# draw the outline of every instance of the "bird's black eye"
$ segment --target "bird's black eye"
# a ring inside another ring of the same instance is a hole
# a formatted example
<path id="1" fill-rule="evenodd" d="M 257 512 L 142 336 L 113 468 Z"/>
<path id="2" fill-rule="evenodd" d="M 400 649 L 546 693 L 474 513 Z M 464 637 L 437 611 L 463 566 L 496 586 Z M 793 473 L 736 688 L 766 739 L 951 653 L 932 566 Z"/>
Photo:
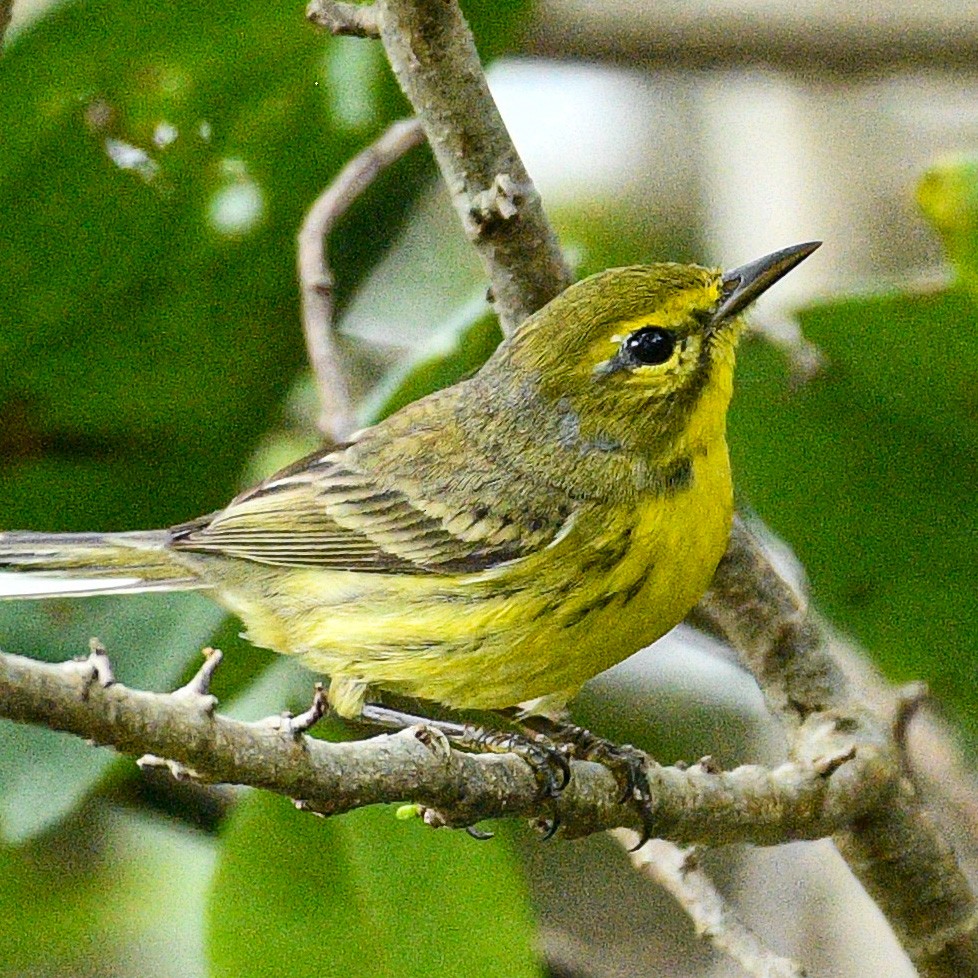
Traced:
<path id="1" fill-rule="evenodd" d="M 676 346 L 676 335 L 670 330 L 659 327 L 646 327 L 635 331 L 625 340 L 624 349 L 638 363 L 646 365 L 655 365 L 664 363 L 670 359 Z"/>

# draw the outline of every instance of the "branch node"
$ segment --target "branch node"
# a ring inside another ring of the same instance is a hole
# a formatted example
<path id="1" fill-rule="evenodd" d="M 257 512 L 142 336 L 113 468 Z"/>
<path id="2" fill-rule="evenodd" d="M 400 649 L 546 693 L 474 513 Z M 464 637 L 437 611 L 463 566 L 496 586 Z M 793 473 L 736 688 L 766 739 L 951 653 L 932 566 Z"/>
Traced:
<path id="1" fill-rule="evenodd" d="M 443 828 L 447 827 L 451 824 L 447 818 L 441 813 L 435 809 L 422 806 L 420 812 L 421 818 L 424 824 L 432 828 Z"/>
<path id="2" fill-rule="evenodd" d="M 212 716 L 218 704 L 218 699 L 209 693 L 211 680 L 223 657 L 222 651 L 208 647 L 202 650 L 204 662 L 189 682 L 170 694 L 174 699 L 184 701 L 193 706 L 207 716 Z"/>
<path id="3" fill-rule="evenodd" d="M 80 677 L 82 684 L 81 699 L 86 701 L 93 686 L 97 684 L 103 688 L 107 688 L 116 682 L 109 658 L 106 650 L 98 638 L 92 637 L 89 642 L 89 655 L 83 658 L 77 658 L 64 663 L 62 668 Z"/>
<path id="4" fill-rule="evenodd" d="M 306 18 L 312 23 L 327 30 L 335 36 L 352 36 L 375 39 L 380 37 L 380 15 L 376 4 L 360 5 L 339 0 L 311 0 L 306 9 Z"/>
<path id="5" fill-rule="evenodd" d="M 845 750 L 833 755 L 820 758 L 815 761 L 813 765 L 816 774 L 823 778 L 828 778 L 846 763 L 854 759 L 857 753 L 857 747 L 854 745 Z"/>
<path id="6" fill-rule="evenodd" d="M 892 722 L 892 736 L 902 754 L 905 750 L 909 725 L 920 709 L 930 697 L 930 692 L 926 683 L 919 681 L 909 683 L 899 688 L 896 693 L 897 698 L 895 711 Z"/>
<path id="7" fill-rule="evenodd" d="M 693 765 L 693 769 L 698 769 L 709 775 L 716 775 L 722 773 L 722 768 L 712 755 L 704 755 Z"/>
<path id="8" fill-rule="evenodd" d="M 705 847 L 697 845 L 692 845 L 682 850 L 682 859 L 679 869 L 684 874 L 691 873 L 701 868 L 702 856 L 705 851 Z"/>
<path id="9" fill-rule="evenodd" d="M 195 781 L 205 781 L 205 778 L 192 768 L 180 762 L 150 754 L 145 754 L 135 760 L 137 765 L 143 771 L 154 769 L 166 769 L 175 780 L 180 782 Z"/>
<path id="10" fill-rule="evenodd" d="M 488 237 L 500 229 L 502 225 L 516 218 L 527 199 L 533 192 L 532 184 L 515 180 L 507 173 L 501 173 L 496 175 L 491 187 L 473 195 L 468 212 L 470 223 L 468 230 L 471 235 L 479 238 Z"/>
<path id="11" fill-rule="evenodd" d="M 288 733 L 297 744 L 303 742 L 304 735 L 309 731 L 325 716 L 329 709 L 325 685 L 321 682 L 316 682 L 314 689 L 314 695 L 310 707 L 305 711 L 297 716 L 286 714 L 276 717 L 270 718 L 270 725 L 277 729 Z"/>

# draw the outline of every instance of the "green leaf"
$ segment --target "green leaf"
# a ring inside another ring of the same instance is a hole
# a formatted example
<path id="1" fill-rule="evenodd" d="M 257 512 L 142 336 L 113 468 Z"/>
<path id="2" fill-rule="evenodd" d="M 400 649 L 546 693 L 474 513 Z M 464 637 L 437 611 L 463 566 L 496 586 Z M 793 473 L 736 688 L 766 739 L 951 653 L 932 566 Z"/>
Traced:
<path id="1" fill-rule="evenodd" d="M 196 594 L 159 596 L 141 595 L 123 598 L 96 598 L 83 604 L 76 601 L 0 603 L 0 634 L 4 651 L 57 662 L 87 654 L 89 637 L 98 636 L 110 651 L 117 679 L 139 689 L 172 689 L 186 665 L 209 640 L 224 616 L 221 609 Z M 74 808 L 87 795 L 117 757 L 110 749 L 99 749 L 66 734 L 0 721 L 0 831 L 7 840 L 19 841 L 44 830 Z"/>
<path id="2" fill-rule="evenodd" d="M 843 383 L 864 412 L 884 414 L 917 430 L 918 437 L 925 433 L 951 451 L 975 451 L 978 447 L 978 431 L 974 425 L 978 371 L 978 308 L 968 295 L 956 290 L 926 294 L 902 293 L 845 299 L 816 305 L 802 312 L 800 318 L 805 336 L 815 343 L 826 362 L 822 376 L 814 382 Z"/>
<path id="3" fill-rule="evenodd" d="M 802 313 L 804 333 L 818 344 L 826 362 L 817 377 L 799 385 L 783 355 L 772 347 L 752 343 L 741 355 L 730 429 L 735 476 L 742 500 L 791 543 L 806 568 L 817 604 L 833 621 L 862 641 L 893 680 L 923 678 L 976 737 L 978 721 L 973 709 L 973 662 L 969 651 L 978 645 L 978 617 L 975 613 L 974 567 L 978 513 L 978 442 L 973 421 L 978 363 L 975 306 L 964 294 L 893 295 L 823 304 Z"/>
<path id="4" fill-rule="evenodd" d="M 280 973 L 315 978 L 334 976 L 397 976 L 404 978 L 540 976 L 534 948 L 534 926 L 521 869 L 503 837 L 482 844 L 457 831 L 437 831 L 397 819 L 393 808 L 375 808 L 324 821 L 298 811 L 283 798 L 254 794 L 237 806 L 226 827 L 209 906 L 208 942 L 213 975 L 239 978 Z"/>
<path id="5" fill-rule="evenodd" d="M 16 492 L 1 494 L 0 525 L 118 528 L 177 522 L 225 502 L 246 459 L 303 359 L 294 282 L 294 237 L 306 206 L 355 149 L 403 108 L 379 50 L 349 79 L 366 114 L 353 125 L 339 103 L 354 96 L 341 83 L 322 84 L 341 48 L 303 23 L 300 8 L 249 2 L 233 10 L 185 1 L 136 11 L 113 0 L 91 0 L 60 8 L 11 48 L 0 71 L 0 199 L 17 218 L 0 226 L 0 411 L 3 415 L 4 486 L 16 482 Z M 375 253 L 394 233 L 412 194 L 401 191 L 384 202 L 384 221 L 362 209 L 343 228 L 350 238 L 368 241 Z M 368 256 L 346 249 L 337 256 L 337 276 L 347 284 L 362 275 Z M 125 169 L 124 152 L 146 154 L 137 169 Z"/>
<path id="6" fill-rule="evenodd" d="M 962 155 L 946 159 L 936 164 L 926 172 L 917 186 L 917 200 L 925 215 L 940 235 L 955 269 L 958 281 L 975 296 L 978 296 L 978 157 Z"/>
<path id="7" fill-rule="evenodd" d="M 294 281 L 294 236 L 307 206 L 349 156 L 404 108 L 377 45 L 363 44 L 355 74 L 348 74 L 349 51 L 305 25 L 300 4 L 281 7 L 253 0 L 229 9 L 183 0 L 138 11 L 116 0 L 89 0 L 58 8 L 13 44 L 0 65 L 0 200 L 14 218 L 0 225 L 0 528 L 128 529 L 177 523 L 226 502 L 236 492 L 240 473 L 304 360 Z M 201 596 L 145 597 L 0 605 L 0 648 L 53 660 L 86 653 L 89 636 L 102 637 L 123 682 L 163 690 L 176 681 L 224 616 Z M 5 724 L 0 731 L 0 824 L 9 837 L 22 838 L 55 820 L 89 792 L 115 756 L 64 736 Z M 335 265 L 343 283 L 356 282 L 412 202 L 410 189 L 383 196 L 384 184 L 344 224 L 344 233 L 370 243 L 370 249 L 343 249 Z M 344 99 L 362 109 L 356 119 Z"/>

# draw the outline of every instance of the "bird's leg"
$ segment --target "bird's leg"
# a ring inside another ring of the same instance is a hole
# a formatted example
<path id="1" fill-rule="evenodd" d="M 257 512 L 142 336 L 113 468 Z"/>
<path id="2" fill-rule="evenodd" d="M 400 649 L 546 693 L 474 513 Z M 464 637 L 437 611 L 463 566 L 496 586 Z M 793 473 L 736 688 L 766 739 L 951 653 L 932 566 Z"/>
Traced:
<path id="1" fill-rule="evenodd" d="M 566 786 L 570 777 L 570 767 L 564 751 L 550 743 L 546 735 L 531 730 L 521 731 L 492 730 L 472 725 L 442 720 L 434 720 L 371 703 L 365 703 L 360 716 L 364 721 L 389 729 L 404 729 L 417 724 L 439 730 L 455 747 L 477 753 L 513 753 L 522 758 L 531 768 L 540 785 L 542 798 L 555 798 Z"/>
<path id="2" fill-rule="evenodd" d="M 632 800 L 638 808 L 643 827 L 641 839 L 636 848 L 640 848 L 653 835 L 654 815 L 651 789 L 647 773 L 648 754 L 629 744 L 620 745 L 596 735 L 567 719 L 536 715 L 526 715 L 515 709 L 502 711 L 503 716 L 530 732 L 544 736 L 552 744 L 561 748 L 573 759 L 597 762 L 609 769 L 620 785 L 622 802 Z"/>

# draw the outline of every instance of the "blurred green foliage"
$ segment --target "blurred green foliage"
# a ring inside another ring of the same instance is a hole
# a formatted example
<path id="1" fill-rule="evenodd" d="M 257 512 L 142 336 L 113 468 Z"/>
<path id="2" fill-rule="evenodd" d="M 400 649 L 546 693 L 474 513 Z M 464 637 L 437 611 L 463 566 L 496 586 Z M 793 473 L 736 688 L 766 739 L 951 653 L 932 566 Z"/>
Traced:
<path id="1" fill-rule="evenodd" d="M 793 374 L 790 359 L 771 346 L 751 345 L 741 357 L 731 425 L 734 464 L 742 497 L 794 548 L 809 575 L 816 603 L 834 623 L 860 640 L 892 680 L 926 679 L 937 701 L 954 712 L 973 745 L 978 743 L 978 718 L 974 690 L 974 655 L 978 645 L 975 575 L 978 542 L 978 329 L 978 247 L 978 168 L 972 159 L 944 163 L 924 177 L 919 189 L 925 212 L 947 241 L 955 276 L 949 288 L 923 292 L 907 291 L 818 303 L 800 314 L 804 335 L 816 344 L 823 361 L 815 376 L 804 381 Z"/>
<path id="2" fill-rule="evenodd" d="M 0 199 L 9 218 L 0 225 L 0 457 L 0 526 L 118 528 L 169 524 L 214 507 L 235 491 L 241 470 L 303 361 L 296 314 L 292 242 L 304 208 L 359 144 L 405 108 L 376 45 L 361 45 L 354 91 L 342 76 L 327 86 L 332 60 L 350 60 L 350 48 L 328 44 L 302 23 L 300 7 L 248 3 L 232 12 L 185 2 L 141 10 L 104 0 L 58 8 L 9 49 L 0 71 Z M 128 653 L 118 667 L 123 680 L 148 687 L 172 683 L 223 617 L 196 597 L 174 596 L 161 600 L 109 600 L 0 608 L 3 648 L 57 659 L 84 652 L 90 634 Z M 15 837 L 40 827 L 77 801 L 109 763 L 109 756 L 66 747 L 59 757 L 41 748 L 53 735 L 4 728 L 0 736 L 5 788 L 0 814 L 4 831 Z M 351 237 L 383 248 L 410 204 L 410 193 L 394 194 L 387 223 L 362 212 L 348 221 Z M 370 258 L 366 247 L 356 262 L 348 252 L 336 256 L 345 281 L 357 281 Z M 44 806 L 35 802 L 46 785 Z"/>
<path id="3" fill-rule="evenodd" d="M 482 845 L 460 832 L 433 832 L 415 819 L 412 825 L 395 819 L 391 807 L 364 810 L 324 821 L 296 811 L 286 798 L 254 794 L 236 806 L 222 833 L 220 857 L 209 903 L 209 952 L 214 978 L 250 978 L 277 973 L 285 960 L 295 978 L 325 976 L 448 978 L 455 976 L 531 978 L 540 974 L 534 950 L 534 923 L 521 870 L 504 836 Z M 242 940 L 242 935 L 262 933 L 261 941 Z"/>
<path id="4" fill-rule="evenodd" d="M 12 46 L 0 63 L 0 192 L 7 217 L 0 229 L 0 527 L 127 528 L 175 523 L 227 501 L 258 447 L 264 464 L 302 453 L 309 435 L 292 428 L 271 437 L 303 362 L 294 279 L 293 237 L 306 207 L 345 160 L 405 109 L 376 44 L 320 36 L 302 23 L 302 7 L 246 1 L 230 9 L 181 1 L 136 9 L 117 0 L 87 0 L 56 10 Z M 0 851 L 0 973 L 140 974 L 147 962 L 128 952 L 146 937 L 144 910 L 164 884 L 177 894 L 184 869 L 205 850 L 217 865 L 208 916 L 208 953 L 214 974 L 369 974 L 368 951 L 387 974 L 537 974 L 532 917 L 506 832 L 489 845 L 395 821 L 389 808 L 321 823 L 278 799 L 253 795 L 235 809 L 218 840 L 87 806 L 55 825 L 97 789 L 124 778 L 111 754 L 59 735 L 0 724 L 0 830 L 25 844 Z M 893 678 L 923 677 L 976 736 L 970 656 L 975 648 L 976 317 L 978 168 L 956 160 L 928 174 L 919 196 L 955 261 L 957 280 L 949 290 L 844 299 L 806 309 L 801 322 L 825 360 L 817 377 L 800 379 L 781 350 L 755 343 L 744 349 L 730 427 L 741 499 L 790 541 L 807 567 L 818 604 L 841 627 L 863 641 Z M 59 659 L 83 652 L 92 633 L 107 642 L 122 681 L 150 689 L 171 687 L 205 642 L 235 645 L 217 685 L 255 715 L 293 703 L 306 678 L 235 638 L 236 624 L 194 595 L 0 606 L 0 644 L 6 650 Z M 423 267 L 414 266 L 412 285 L 433 328 L 376 387 L 368 411 L 379 415 L 473 370 L 498 340 L 483 303 L 434 297 Z M 343 222 L 332 256 L 343 305 L 397 236 L 432 167 L 420 152 L 387 174 Z M 685 258 L 694 237 L 667 231 L 668 244 L 629 238 L 615 212 L 591 202 L 585 217 L 565 216 L 563 230 L 589 270 L 654 254 Z M 485 58 L 509 50 L 527 1 L 464 3 Z M 187 919 L 168 939 L 184 948 L 202 936 Z M 191 954 L 172 968 L 185 975 L 202 966 Z M 185 884 L 200 901 L 205 871 Z M 391 304 L 391 283 L 368 284 Z M 112 939 L 93 939 L 95 916 Z"/>
<path id="5" fill-rule="evenodd" d="M 170 524 L 217 506 L 237 490 L 243 468 L 274 422 L 303 362 L 294 277 L 294 237 L 306 208 L 347 159 L 407 108 L 376 44 L 323 37 L 303 22 L 302 5 L 246 2 L 230 9 L 184 1 L 139 9 L 115 0 L 88 0 L 54 10 L 5 51 L 0 72 L 0 195 L 7 218 L 0 226 L 0 527 L 116 528 Z M 90 821 L 68 842 L 52 823 L 79 805 L 106 777 L 115 756 L 64 736 L 0 723 L 0 827 L 9 840 L 38 835 L 25 846 L 0 848 L 0 973 L 140 974 L 147 964 L 142 908 L 154 903 L 145 884 L 168 870 L 152 864 L 141 845 L 108 848 L 99 872 L 84 858 L 63 859 L 66 843 L 86 851 L 98 840 Z M 85 652 L 89 635 L 98 634 L 112 650 L 119 679 L 143 688 L 170 688 L 205 643 L 235 643 L 219 610 L 194 595 L 0 606 L 0 644 L 6 650 L 59 660 Z M 387 174 L 342 223 L 332 258 L 341 304 L 387 247 L 433 170 L 422 151 Z M 486 858 L 502 866 L 489 881 L 516 901 L 506 919 L 523 937 L 485 952 L 512 973 L 535 973 L 527 906 L 504 843 Z M 508 48 L 526 2 L 467 4 L 489 56 Z M 295 675 L 274 670 L 244 698 L 253 706 L 280 708 L 294 699 Z M 266 666 L 269 656 L 238 643 L 218 690 L 241 688 Z M 355 884 L 363 900 L 381 903 L 389 882 L 378 877 Z M 223 937 L 225 954 L 251 954 L 251 930 Z M 202 841 L 167 835 L 176 863 Z M 354 851 L 357 826 L 344 828 Z M 314 936 L 319 924 L 299 921 Z"/>

